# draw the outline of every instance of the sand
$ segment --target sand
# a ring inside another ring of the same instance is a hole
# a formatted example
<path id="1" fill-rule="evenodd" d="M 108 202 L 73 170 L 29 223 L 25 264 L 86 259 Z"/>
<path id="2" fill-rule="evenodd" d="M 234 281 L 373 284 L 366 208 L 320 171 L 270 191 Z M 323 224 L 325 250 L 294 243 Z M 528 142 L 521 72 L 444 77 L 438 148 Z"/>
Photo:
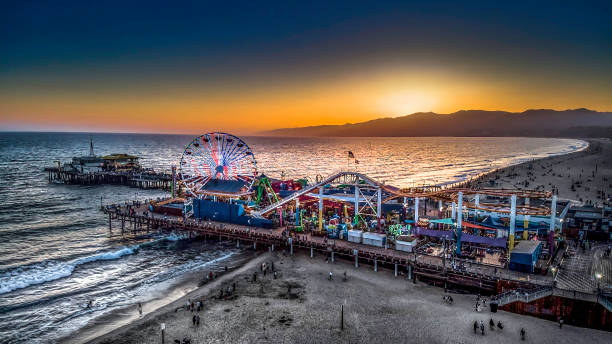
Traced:
<path id="1" fill-rule="evenodd" d="M 160 323 L 166 323 L 165 343 L 174 343 L 175 339 L 189 338 L 192 343 L 310 343 L 384 343 L 405 342 L 428 343 L 512 343 L 519 341 L 520 327 L 526 328 L 528 342 L 547 343 L 569 343 L 573 342 L 608 343 L 612 337 L 612 333 L 566 325 L 562 330 L 553 322 L 506 312 L 491 313 L 486 310 L 479 312 L 474 311 L 475 295 L 452 294 L 455 301 L 453 305 L 448 305 L 441 300 L 444 290 L 421 283 L 414 284 L 404 276 L 394 277 L 393 272 L 386 270 L 373 271 L 373 267 L 365 264 L 356 269 L 348 260 L 326 264 L 322 254 L 312 258 L 302 253 L 291 256 L 279 253 L 261 255 L 240 269 L 205 287 L 197 290 L 180 300 L 146 315 L 141 319 L 94 340 L 90 343 L 161 343 Z M 180 309 L 188 298 L 204 300 L 204 310 L 198 313 L 201 318 L 200 327 L 192 326 L 192 312 Z M 501 320 L 505 327 L 502 331 L 491 331 L 487 328 L 485 336 L 473 333 L 472 325 L 475 320 L 487 322 L 491 317 L 496 321 Z M 273 262 L 280 275 L 276 280 L 270 273 L 264 277 L 260 272 L 256 283 L 251 282 L 253 272 L 258 271 L 261 261 Z M 236 282 L 236 293 L 232 300 L 217 300 L 218 288 L 225 287 Z M 340 329 L 340 306 L 344 304 L 344 330 Z M 333 281 L 328 280 L 329 271 L 334 273 Z M 343 282 L 342 273 L 347 272 L 348 280 Z"/>
<path id="2" fill-rule="evenodd" d="M 503 188 L 526 189 L 554 190 L 560 200 L 570 200 L 582 204 L 592 204 L 596 206 L 612 205 L 607 199 L 612 198 L 612 139 L 588 139 L 589 147 L 582 151 L 563 155 L 555 156 L 504 168 L 485 175 L 477 180 L 472 182 L 472 186 L 486 188 Z"/>

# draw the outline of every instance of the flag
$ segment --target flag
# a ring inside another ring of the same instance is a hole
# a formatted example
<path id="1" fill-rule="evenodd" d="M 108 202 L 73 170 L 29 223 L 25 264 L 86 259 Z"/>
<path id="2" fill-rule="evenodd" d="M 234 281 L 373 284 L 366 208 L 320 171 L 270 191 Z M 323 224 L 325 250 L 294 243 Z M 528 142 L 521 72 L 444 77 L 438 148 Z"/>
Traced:
<path id="1" fill-rule="evenodd" d="M 354 159 L 355 157 L 352 151 L 348 151 L 348 158 L 352 158 Z"/>
<path id="2" fill-rule="evenodd" d="M 359 162 L 356 158 L 355 160 L 355 164 L 359 164 Z"/>

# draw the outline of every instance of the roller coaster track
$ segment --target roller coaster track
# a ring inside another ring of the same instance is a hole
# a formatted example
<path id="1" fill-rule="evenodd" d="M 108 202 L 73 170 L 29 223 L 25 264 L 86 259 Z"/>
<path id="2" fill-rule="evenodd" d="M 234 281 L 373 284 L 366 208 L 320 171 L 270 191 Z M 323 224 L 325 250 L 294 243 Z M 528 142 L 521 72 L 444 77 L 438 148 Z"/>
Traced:
<path id="1" fill-rule="evenodd" d="M 460 191 L 463 195 L 476 194 L 489 195 L 501 197 L 508 197 L 514 195 L 518 197 L 541 198 L 549 198 L 553 195 L 549 192 L 544 192 L 532 190 L 485 189 L 455 188 L 441 188 L 437 186 L 420 188 L 406 189 L 401 189 L 381 183 L 370 177 L 361 173 L 355 172 L 339 171 L 332 174 L 328 177 L 314 184 L 308 186 L 296 192 L 289 196 L 267 206 L 259 210 L 252 211 L 251 216 L 260 217 L 300 197 L 336 180 L 345 179 L 341 182 L 347 183 L 347 177 L 351 183 L 356 183 L 361 180 L 365 182 L 371 187 L 379 188 L 390 195 L 382 201 L 384 203 L 396 198 L 403 197 L 411 198 L 420 197 L 436 199 L 446 201 L 457 201 Z M 510 209 L 509 205 L 504 204 L 482 203 L 477 205 L 464 199 L 463 204 L 468 208 L 501 213 L 510 213 Z M 521 205 L 517 205 L 516 213 L 524 215 L 550 215 L 550 209 L 545 207 L 540 207 Z"/>

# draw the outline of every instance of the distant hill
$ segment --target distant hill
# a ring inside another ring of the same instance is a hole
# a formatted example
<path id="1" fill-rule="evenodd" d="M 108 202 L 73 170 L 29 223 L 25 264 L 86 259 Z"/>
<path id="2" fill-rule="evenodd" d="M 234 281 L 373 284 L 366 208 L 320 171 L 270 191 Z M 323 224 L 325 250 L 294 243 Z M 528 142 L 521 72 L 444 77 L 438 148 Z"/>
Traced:
<path id="1" fill-rule="evenodd" d="M 394 118 L 382 118 L 360 123 L 337 125 L 328 125 L 278 129 L 262 132 L 263 135 L 282 136 L 300 136 L 379 137 L 457 136 L 492 136 L 559 137 L 612 137 L 612 112 L 599 112 L 582 108 L 560 111 L 546 109 L 528 110 L 521 113 L 516 113 L 501 111 L 463 110 L 450 114 L 420 113 Z"/>

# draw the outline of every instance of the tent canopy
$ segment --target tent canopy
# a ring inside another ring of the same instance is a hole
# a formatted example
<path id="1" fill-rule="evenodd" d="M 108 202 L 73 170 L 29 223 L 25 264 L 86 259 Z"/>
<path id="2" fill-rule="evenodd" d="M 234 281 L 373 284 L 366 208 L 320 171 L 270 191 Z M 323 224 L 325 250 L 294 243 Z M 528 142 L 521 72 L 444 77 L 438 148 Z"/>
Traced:
<path id="1" fill-rule="evenodd" d="M 444 224 L 453 225 L 454 223 L 453 219 L 451 218 L 445 218 L 443 219 L 429 219 L 429 223 L 435 223 Z"/>

